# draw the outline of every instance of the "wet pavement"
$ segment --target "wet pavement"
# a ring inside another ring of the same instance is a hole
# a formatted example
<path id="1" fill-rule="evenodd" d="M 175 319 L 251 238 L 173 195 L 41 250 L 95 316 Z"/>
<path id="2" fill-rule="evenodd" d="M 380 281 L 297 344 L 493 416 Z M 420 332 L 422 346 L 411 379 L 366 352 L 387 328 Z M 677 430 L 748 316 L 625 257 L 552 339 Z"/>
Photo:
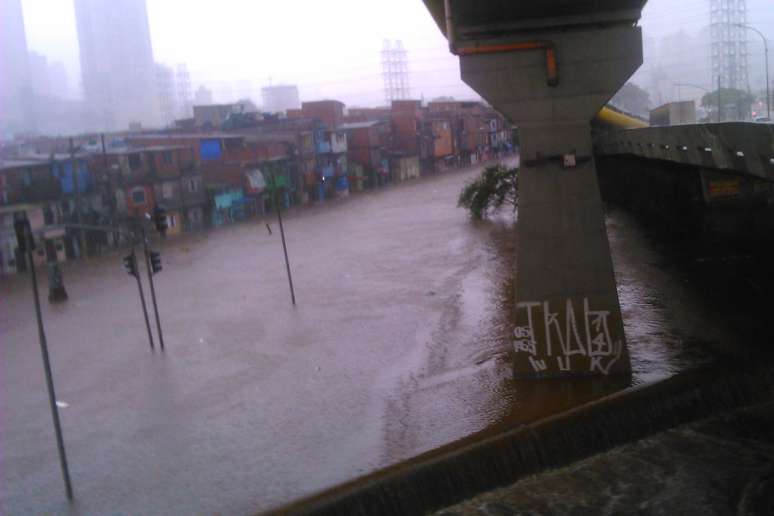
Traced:
<path id="1" fill-rule="evenodd" d="M 69 302 L 43 308 L 58 396 L 68 406 L 60 411 L 77 500 L 69 507 L 64 497 L 50 418 L 27 276 L 0 279 L 0 500 L 0 512 L 19 514 L 62 513 L 215 513 L 244 514 L 268 509 L 446 444 L 524 423 L 630 385 L 650 382 L 718 359 L 734 349 L 736 335 L 693 288 L 624 212 L 611 212 L 608 223 L 634 371 L 632 382 L 588 382 L 573 389 L 566 385 L 546 388 L 512 380 L 507 355 L 513 296 L 513 262 L 517 240 L 509 214 L 475 223 L 455 204 L 458 191 L 477 171 L 465 169 L 289 212 L 285 224 L 298 306 L 291 307 L 278 229 L 273 219 L 257 220 L 160 242 L 164 269 L 156 278 L 167 352 L 150 352 L 135 283 L 122 269 L 121 252 L 64 266 Z"/>

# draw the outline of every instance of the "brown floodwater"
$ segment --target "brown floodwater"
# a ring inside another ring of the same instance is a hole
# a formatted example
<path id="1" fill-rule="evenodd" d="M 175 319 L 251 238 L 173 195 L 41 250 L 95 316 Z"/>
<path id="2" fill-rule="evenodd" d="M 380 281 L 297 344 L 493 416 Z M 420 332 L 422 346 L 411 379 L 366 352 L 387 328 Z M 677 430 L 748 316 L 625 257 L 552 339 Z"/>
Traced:
<path id="1" fill-rule="evenodd" d="M 43 378 L 28 277 L 0 278 L 0 512 L 20 514 L 61 513 L 252 513 L 280 505 L 434 449 L 527 423 L 614 391 L 654 381 L 723 360 L 740 349 L 742 319 L 723 316 L 729 308 L 710 300 L 700 281 L 685 273 L 685 263 L 623 211 L 610 211 L 607 221 L 633 369 L 631 380 L 517 381 L 512 378 L 508 354 L 512 324 L 515 253 L 518 241 L 512 212 L 475 223 L 455 203 L 460 188 L 477 173 L 470 168 L 288 212 L 285 226 L 298 305 L 291 307 L 278 231 L 269 234 L 262 219 L 155 243 L 161 251 L 165 269 L 156 277 L 167 352 L 150 352 L 134 281 L 122 271 L 121 252 L 65 265 L 63 276 L 71 299 L 61 305 L 43 307 L 76 497 L 73 507 L 64 501 Z"/>

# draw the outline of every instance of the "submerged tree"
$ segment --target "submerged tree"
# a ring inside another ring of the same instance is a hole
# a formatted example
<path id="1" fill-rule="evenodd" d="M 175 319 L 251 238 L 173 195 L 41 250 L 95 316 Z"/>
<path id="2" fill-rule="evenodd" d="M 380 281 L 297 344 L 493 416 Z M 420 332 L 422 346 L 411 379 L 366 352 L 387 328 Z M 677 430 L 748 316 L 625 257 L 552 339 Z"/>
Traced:
<path id="1" fill-rule="evenodd" d="M 518 169 L 514 168 L 510 169 L 501 164 L 484 168 L 480 177 L 466 185 L 461 192 L 458 199 L 458 206 L 467 208 L 475 219 L 485 218 L 489 210 L 497 210 L 505 204 L 512 205 L 515 211 L 518 203 Z"/>

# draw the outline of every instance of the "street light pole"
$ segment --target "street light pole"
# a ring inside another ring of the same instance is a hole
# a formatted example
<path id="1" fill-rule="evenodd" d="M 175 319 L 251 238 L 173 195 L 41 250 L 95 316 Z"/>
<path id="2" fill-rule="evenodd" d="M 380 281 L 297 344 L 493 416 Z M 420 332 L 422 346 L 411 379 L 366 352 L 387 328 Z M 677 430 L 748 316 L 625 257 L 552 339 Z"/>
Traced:
<path id="1" fill-rule="evenodd" d="M 30 273 L 39 339 L 49 400 L 61 469 L 65 486 L 66 495 L 69 500 L 73 500 L 73 494 L 67 458 L 59 415 L 45 331 L 42 318 L 35 266 L 33 255 L 33 248 L 34 242 L 29 221 L 25 215 L 24 220 L 15 221 L 18 242 L 26 257 Z"/>
<path id="2" fill-rule="evenodd" d="M 705 92 L 709 92 L 710 90 L 709 89 L 699 85 L 690 83 L 674 83 L 675 86 L 680 87 L 691 87 L 699 89 Z"/>
<path id="3" fill-rule="evenodd" d="M 764 46 L 765 66 L 766 88 L 767 117 L 771 120 L 771 99 L 769 77 L 769 69 L 768 48 L 767 39 L 760 31 L 753 27 L 748 25 L 741 24 L 737 24 L 737 26 L 751 30 L 758 34 L 762 39 Z"/>

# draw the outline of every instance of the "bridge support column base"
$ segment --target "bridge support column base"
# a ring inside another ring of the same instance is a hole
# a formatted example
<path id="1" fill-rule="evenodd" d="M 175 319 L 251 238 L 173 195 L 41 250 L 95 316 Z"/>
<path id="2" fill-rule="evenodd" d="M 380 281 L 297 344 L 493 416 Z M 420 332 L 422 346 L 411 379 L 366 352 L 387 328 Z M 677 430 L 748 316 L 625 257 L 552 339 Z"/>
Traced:
<path id="1" fill-rule="evenodd" d="M 548 76 L 545 53 L 537 51 L 479 53 L 461 56 L 462 78 L 474 89 L 519 127 L 521 156 L 519 180 L 518 238 L 516 284 L 516 325 L 514 339 L 514 374 L 520 377 L 539 377 L 628 374 L 631 369 L 605 226 L 602 205 L 592 152 L 589 121 L 638 67 L 642 59 L 641 33 L 638 27 L 618 24 L 606 27 L 597 25 L 564 30 L 516 33 L 508 41 L 494 40 L 489 48 L 533 48 L 529 45 L 513 45 L 509 43 L 536 41 L 555 50 L 557 77 Z M 465 42 L 463 46 L 481 42 Z"/>
<path id="2" fill-rule="evenodd" d="M 589 129 L 587 123 L 557 128 L 551 126 L 525 128 L 520 135 L 523 149 L 532 149 L 539 140 L 560 132 L 568 150 L 566 154 L 551 156 L 523 153 L 519 177 L 518 239 L 516 284 L 517 306 L 513 364 L 515 376 L 556 376 L 630 373 L 630 364 L 605 226 L 602 204 L 591 149 Z"/>

